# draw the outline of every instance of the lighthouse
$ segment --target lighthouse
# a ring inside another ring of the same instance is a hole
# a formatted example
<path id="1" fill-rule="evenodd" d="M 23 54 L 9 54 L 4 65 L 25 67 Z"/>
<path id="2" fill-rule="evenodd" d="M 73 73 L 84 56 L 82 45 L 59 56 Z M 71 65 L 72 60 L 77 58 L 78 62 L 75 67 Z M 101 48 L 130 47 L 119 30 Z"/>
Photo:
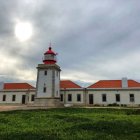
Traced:
<path id="1" fill-rule="evenodd" d="M 35 102 L 34 102 L 36 106 L 41 106 L 56 107 L 60 106 L 60 71 L 61 71 L 59 66 L 57 65 L 57 61 L 56 57 L 57 53 L 55 53 L 52 49 L 51 44 L 50 46 L 46 52 L 44 54 L 43 62 L 42 64 L 38 64 L 37 69 L 37 78 L 36 89 L 36 93 Z"/>

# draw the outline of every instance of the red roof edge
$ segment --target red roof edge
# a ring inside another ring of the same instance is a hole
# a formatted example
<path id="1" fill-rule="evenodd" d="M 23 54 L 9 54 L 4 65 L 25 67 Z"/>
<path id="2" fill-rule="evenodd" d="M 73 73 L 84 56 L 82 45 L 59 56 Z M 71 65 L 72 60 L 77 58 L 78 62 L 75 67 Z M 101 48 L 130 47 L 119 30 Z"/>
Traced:
<path id="1" fill-rule="evenodd" d="M 5 90 L 10 89 L 34 89 L 36 88 L 31 85 L 27 83 L 4 83 L 4 85 L 3 89 L 7 89 Z"/>
<path id="2" fill-rule="evenodd" d="M 122 80 L 101 80 L 97 81 L 96 83 L 94 83 L 87 87 L 88 88 L 123 88 L 122 85 Z M 139 87 L 140 89 L 140 83 L 134 80 L 129 79 L 127 80 L 128 82 L 128 88 L 134 88 Z"/>

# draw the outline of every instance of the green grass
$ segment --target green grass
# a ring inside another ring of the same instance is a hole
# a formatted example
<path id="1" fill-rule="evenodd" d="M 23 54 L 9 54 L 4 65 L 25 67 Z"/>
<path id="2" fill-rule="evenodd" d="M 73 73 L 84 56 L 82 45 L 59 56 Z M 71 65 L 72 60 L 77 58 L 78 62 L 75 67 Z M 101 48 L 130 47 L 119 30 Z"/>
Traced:
<path id="1" fill-rule="evenodd" d="M 24 111 L 18 111 L 0 112 L 0 140 L 57 140 L 111 140 L 140 140 L 140 110 L 126 109 L 118 110 L 120 109 L 95 109 L 73 108 L 63 108 L 61 109 L 36 110 Z"/>

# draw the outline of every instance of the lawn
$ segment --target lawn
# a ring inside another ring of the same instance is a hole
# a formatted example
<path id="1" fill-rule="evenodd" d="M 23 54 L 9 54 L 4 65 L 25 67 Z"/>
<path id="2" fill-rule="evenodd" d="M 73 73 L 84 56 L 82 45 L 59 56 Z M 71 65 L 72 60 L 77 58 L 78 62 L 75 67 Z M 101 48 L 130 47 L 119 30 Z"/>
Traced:
<path id="1" fill-rule="evenodd" d="M 130 109 L 95 109 L 75 108 L 64 108 L 60 109 L 37 110 L 19 111 L 0 112 L 0 140 L 140 140 L 140 110 L 134 109 L 136 110 Z"/>

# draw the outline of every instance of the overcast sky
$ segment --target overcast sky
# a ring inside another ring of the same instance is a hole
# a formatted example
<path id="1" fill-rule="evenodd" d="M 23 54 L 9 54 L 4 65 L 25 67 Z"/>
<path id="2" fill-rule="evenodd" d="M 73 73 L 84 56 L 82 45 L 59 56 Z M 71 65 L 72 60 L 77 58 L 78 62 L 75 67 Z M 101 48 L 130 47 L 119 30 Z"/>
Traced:
<path id="1" fill-rule="evenodd" d="M 7 82 L 23 82 L 36 83 L 36 66 L 42 62 L 43 53 L 48 49 L 49 43 L 51 40 L 53 50 L 58 53 L 58 63 L 62 70 L 61 75 L 61 79 L 68 79 L 81 82 L 95 82 L 102 79 L 121 79 L 122 77 L 126 77 L 130 79 L 140 79 L 140 0 L 65 0 L 0 0 L 0 81 Z M 28 22 L 32 25 L 33 31 L 32 37 L 26 41 L 20 41 L 15 35 L 15 28 L 17 21 L 24 22 Z"/>

